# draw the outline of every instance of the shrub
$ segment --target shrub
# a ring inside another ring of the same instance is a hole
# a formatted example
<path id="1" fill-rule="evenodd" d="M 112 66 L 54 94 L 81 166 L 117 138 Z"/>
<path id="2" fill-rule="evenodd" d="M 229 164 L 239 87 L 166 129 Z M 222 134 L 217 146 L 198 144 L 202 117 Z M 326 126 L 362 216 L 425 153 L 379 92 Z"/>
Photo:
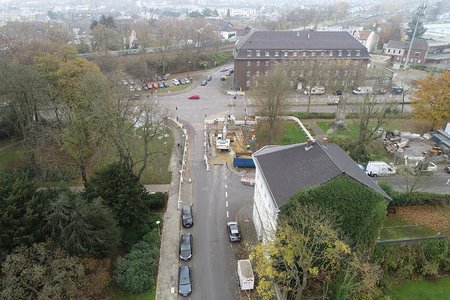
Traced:
<path id="1" fill-rule="evenodd" d="M 165 193 L 160 192 L 156 192 L 158 193 L 150 194 L 147 197 L 150 209 L 155 210 L 165 207 L 167 197 Z"/>
<path id="2" fill-rule="evenodd" d="M 335 117 L 335 113 L 325 113 L 307 112 L 293 112 L 289 114 L 300 119 L 334 119 Z"/>
<path id="3" fill-rule="evenodd" d="M 381 183 L 380 186 L 389 196 L 391 196 L 392 200 L 391 204 L 396 206 L 411 205 L 439 205 L 450 204 L 450 194 L 441 194 L 425 192 L 398 192 L 393 189 L 389 184 L 385 183 Z"/>
<path id="4" fill-rule="evenodd" d="M 154 254 L 154 251 L 149 251 L 151 248 L 147 243 L 143 242 L 135 245 L 138 245 L 122 258 L 118 259 L 114 273 L 114 277 L 115 281 L 121 289 L 125 290 L 132 293 L 141 293 L 147 290 L 155 284 L 154 274 L 156 270 L 157 262 L 157 258 Z"/>

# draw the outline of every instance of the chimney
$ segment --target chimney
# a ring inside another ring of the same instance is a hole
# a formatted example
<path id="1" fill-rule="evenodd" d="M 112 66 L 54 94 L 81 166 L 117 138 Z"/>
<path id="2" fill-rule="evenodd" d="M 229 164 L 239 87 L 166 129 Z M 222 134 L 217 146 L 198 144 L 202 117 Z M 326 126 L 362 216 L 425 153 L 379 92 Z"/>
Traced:
<path id="1" fill-rule="evenodd" d="M 308 139 L 308 140 L 305 146 L 305 151 L 307 151 L 313 148 L 313 146 L 314 140 Z"/>
<path id="2" fill-rule="evenodd" d="M 328 139 L 329 138 L 326 137 L 322 138 L 322 143 L 326 145 L 327 143 L 328 145 Z"/>

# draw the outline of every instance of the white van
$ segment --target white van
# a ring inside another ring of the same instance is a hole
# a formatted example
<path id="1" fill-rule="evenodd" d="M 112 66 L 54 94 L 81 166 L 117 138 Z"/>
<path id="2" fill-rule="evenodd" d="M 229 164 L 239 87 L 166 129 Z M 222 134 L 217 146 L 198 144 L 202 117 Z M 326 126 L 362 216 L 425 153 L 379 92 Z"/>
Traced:
<path id="1" fill-rule="evenodd" d="M 367 174 L 372 177 L 383 176 L 387 176 L 396 174 L 396 170 L 391 166 L 385 162 L 383 161 L 369 161 L 367 165 L 366 170 L 366 174 Z"/>

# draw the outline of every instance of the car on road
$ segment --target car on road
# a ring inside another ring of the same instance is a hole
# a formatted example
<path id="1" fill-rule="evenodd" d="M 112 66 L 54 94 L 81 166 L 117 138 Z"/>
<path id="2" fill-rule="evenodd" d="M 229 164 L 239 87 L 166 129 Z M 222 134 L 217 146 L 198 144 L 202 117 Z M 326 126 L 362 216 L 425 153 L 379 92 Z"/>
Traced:
<path id="1" fill-rule="evenodd" d="M 354 90 L 353 89 L 353 94 L 360 95 L 364 95 L 372 93 L 373 89 L 372 87 L 368 86 L 364 87 L 359 87 Z"/>
<path id="2" fill-rule="evenodd" d="M 191 294 L 192 290 L 192 277 L 191 270 L 189 266 L 180 266 L 179 269 L 178 283 L 179 293 L 182 296 L 186 297 Z"/>
<path id="3" fill-rule="evenodd" d="M 189 97 L 188 98 L 188 99 L 195 100 L 200 99 L 200 96 L 196 94 L 197 95 L 193 95 Z"/>
<path id="4" fill-rule="evenodd" d="M 201 86 L 206 86 L 207 84 L 207 80 L 202 80 L 201 82 Z"/>
<path id="5" fill-rule="evenodd" d="M 179 254 L 180 259 L 184 260 L 188 260 L 191 259 L 192 255 L 193 243 L 193 238 L 191 234 L 189 233 L 185 234 L 183 234 L 180 239 Z"/>
<path id="6" fill-rule="evenodd" d="M 173 79 L 172 82 L 172 84 L 176 86 L 180 85 L 180 81 L 179 83 L 178 79 Z"/>
<path id="7" fill-rule="evenodd" d="M 309 87 L 306 87 L 306 90 L 304 92 L 305 95 L 309 95 L 307 94 L 311 93 L 311 95 L 323 95 L 325 92 L 325 88 L 321 86 L 313 86 L 310 91 Z"/>
<path id="8" fill-rule="evenodd" d="M 230 69 L 226 71 L 225 75 L 229 76 L 233 74 L 234 72 L 234 70 L 232 69 Z"/>
<path id="9" fill-rule="evenodd" d="M 446 166 L 444 169 L 444 172 L 449 173 L 450 173 L 450 166 Z"/>
<path id="10" fill-rule="evenodd" d="M 403 92 L 403 88 L 401 87 L 392 87 L 391 90 L 391 94 L 397 95 L 401 95 Z"/>
<path id="11" fill-rule="evenodd" d="M 188 78 L 184 78 L 185 83 L 188 84 L 190 83 L 190 80 Z"/>
<path id="12" fill-rule="evenodd" d="M 220 72 L 224 72 L 228 71 L 228 68 L 226 67 L 222 67 L 220 70 Z"/>
<path id="13" fill-rule="evenodd" d="M 185 85 L 186 83 L 185 79 L 183 78 L 182 78 L 177 81 L 179 81 L 181 85 Z"/>
<path id="14" fill-rule="evenodd" d="M 340 99 L 341 98 L 337 97 L 333 96 L 335 97 L 329 97 L 329 101 L 326 103 L 329 105 L 338 105 L 340 100 Z"/>
<path id="15" fill-rule="evenodd" d="M 209 81 L 213 80 L 212 79 L 212 76 L 210 75 L 209 75 L 206 80 Z"/>
<path id="16" fill-rule="evenodd" d="M 190 206 L 184 206 L 182 209 L 181 213 L 182 223 L 183 227 L 188 228 L 193 226 L 193 220 L 192 207 Z"/>
<path id="17" fill-rule="evenodd" d="M 240 233 L 238 224 L 235 222 L 228 222 L 227 225 L 228 232 L 229 236 L 229 240 L 232 242 L 237 242 L 241 240 L 241 235 Z"/>

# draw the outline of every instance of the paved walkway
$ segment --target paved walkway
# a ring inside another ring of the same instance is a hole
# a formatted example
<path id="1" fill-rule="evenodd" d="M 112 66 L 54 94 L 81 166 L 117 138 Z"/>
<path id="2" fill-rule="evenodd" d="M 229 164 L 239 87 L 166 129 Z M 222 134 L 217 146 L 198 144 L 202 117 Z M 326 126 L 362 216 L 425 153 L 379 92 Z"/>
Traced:
<path id="1" fill-rule="evenodd" d="M 322 130 L 317 124 L 315 121 L 312 121 L 308 122 L 308 128 L 309 128 L 314 132 L 314 136 L 316 139 L 317 140 L 322 140 L 322 139 L 327 137 L 327 134 L 324 132 Z"/>

